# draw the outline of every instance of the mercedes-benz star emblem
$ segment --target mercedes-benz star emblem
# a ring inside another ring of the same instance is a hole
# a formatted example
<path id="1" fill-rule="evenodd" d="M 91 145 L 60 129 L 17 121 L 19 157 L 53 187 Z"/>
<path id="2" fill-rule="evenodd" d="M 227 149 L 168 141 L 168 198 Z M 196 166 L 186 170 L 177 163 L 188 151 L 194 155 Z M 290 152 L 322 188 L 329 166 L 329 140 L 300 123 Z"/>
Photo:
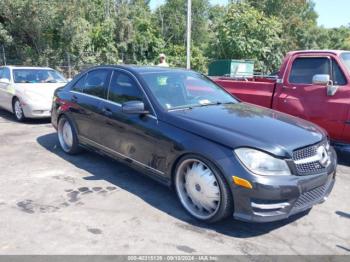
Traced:
<path id="1" fill-rule="evenodd" d="M 329 165 L 330 161 L 328 153 L 325 147 L 324 146 L 320 146 L 317 150 L 317 155 L 319 159 L 319 163 L 324 167 L 327 167 Z"/>

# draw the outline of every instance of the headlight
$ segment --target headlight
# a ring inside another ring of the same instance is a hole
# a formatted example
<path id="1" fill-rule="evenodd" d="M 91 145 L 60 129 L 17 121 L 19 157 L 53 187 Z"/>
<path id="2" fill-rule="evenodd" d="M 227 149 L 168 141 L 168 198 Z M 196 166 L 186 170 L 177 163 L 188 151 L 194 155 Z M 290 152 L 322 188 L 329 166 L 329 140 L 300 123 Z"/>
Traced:
<path id="1" fill-rule="evenodd" d="M 286 162 L 286 161 L 276 158 L 272 156 L 261 151 L 249 148 L 240 148 L 233 150 L 243 164 L 247 168 L 252 172 L 259 175 L 273 175 L 278 176 L 287 175 L 291 175 L 290 170 Z"/>

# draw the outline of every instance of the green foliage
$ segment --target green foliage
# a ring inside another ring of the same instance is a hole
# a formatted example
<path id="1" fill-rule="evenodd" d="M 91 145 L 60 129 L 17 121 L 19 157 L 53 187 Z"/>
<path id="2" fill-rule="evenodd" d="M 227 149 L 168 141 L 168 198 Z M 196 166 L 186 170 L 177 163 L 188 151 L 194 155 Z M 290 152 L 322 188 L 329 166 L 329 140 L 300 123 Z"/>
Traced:
<path id="1" fill-rule="evenodd" d="M 171 66 L 186 67 L 186 0 L 167 0 L 155 10 L 150 10 L 149 0 L 0 0 L 0 46 L 4 47 L 8 63 L 17 64 L 63 66 L 69 62 L 77 71 L 84 66 L 94 64 L 112 64 L 121 62 L 136 64 L 157 64 L 159 53 L 165 53 Z M 350 49 L 350 28 L 345 26 L 328 30 L 316 24 L 317 15 L 314 9 L 314 3 L 309 0 L 247 0 L 233 1 L 227 6 L 211 6 L 209 0 L 192 0 L 192 51 L 191 64 L 195 70 L 206 72 L 208 61 L 219 58 L 246 59 L 255 59 L 258 70 L 266 72 L 276 70 L 284 54 L 289 51 L 300 49 Z"/>
<path id="2" fill-rule="evenodd" d="M 167 55 L 167 60 L 172 67 L 182 67 L 182 68 L 186 67 L 186 47 L 183 45 L 169 45 L 164 51 Z M 191 50 L 191 68 L 198 71 L 205 73 L 207 73 L 207 69 L 208 61 L 207 57 L 205 57 L 203 53 L 198 47 L 192 45 Z"/>
<path id="3" fill-rule="evenodd" d="M 184 45 L 186 40 L 187 7 L 187 0 L 166 0 L 164 5 L 160 6 L 155 12 L 155 19 L 158 27 L 166 43 L 169 43 L 179 45 Z M 210 7 L 209 0 L 192 0 L 192 37 L 194 45 L 200 45 L 208 41 L 208 37 L 207 33 L 208 29 L 208 19 Z"/>
<path id="4" fill-rule="evenodd" d="M 260 11 L 245 3 L 239 3 L 235 4 L 231 4 L 225 14 L 223 19 L 216 28 L 216 38 L 211 48 L 217 51 L 216 54 L 218 58 L 244 59 L 248 58 L 263 62 L 263 64 L 260 64 L 261 69 L 270 70 L 275 70 L 274 66 L 279 59 L 281 59 L 282 54 L 281 47 L 281 40 L 279 36 L 282 32 L 282 25 L 279 20 L 274 17 L 267 17 Z M 266 68 L 262 68 L 264 64 Z"/>
<path id="5" fill-rule="evenodd" d="M 116 43 L 120 53 L 120 57 L 124 63 L 141 64 L 147 64 L 153 61 L 154 57 L 158 55 L 160 51 L 163 47 L 164 43 L 156 26 L 153 22 L 154 20 L 153 15 L 150 10 L 148 5 L 148 1 L 135 0 L 133 1 L 118 1 L 116 5 L 116 22 L 117 26 L 116 39 Z"/>
<path id="6" fill-rule="evenodd" d="M 317 39 L 320 44 L 320 48 L 325 48 L 341 50 L 350 50 L 350 31 L 349 27 L 341 26 L 343 27 L 329 29 L 321 28 L 320 28 L 318 33 L 317 35 L 318 39 Z"/>

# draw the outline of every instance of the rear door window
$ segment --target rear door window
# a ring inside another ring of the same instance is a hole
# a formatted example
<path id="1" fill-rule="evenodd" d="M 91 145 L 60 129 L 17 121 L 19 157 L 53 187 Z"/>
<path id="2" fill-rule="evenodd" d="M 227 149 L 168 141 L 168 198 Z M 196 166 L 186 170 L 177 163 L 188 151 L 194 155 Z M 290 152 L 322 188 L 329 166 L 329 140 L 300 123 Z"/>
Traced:
<path id="1" fill-rule="evenodd" d="M 86 74 L 85 74 L 73 85 L 72 89 L 73 91 L 82 92 L 84 87 L 86 76 Z"/>
<path id="2" fill-rule="evenodd" d="M 1 78 L 4 78 L 10 81 L 11 76 L 10 75 L 10 69 L 5 67 L 4 69 L 3 67 L 4 72 L 3 70 L 3 74 Z"/>
<path id="3" fill-rule="evenodd" d="M 84 82 L 83 93 L 105 99 L 106 98 L 108 79 L 109 81 L 109 76 L 110 70 L 106 69 L 98 69 L 91 71 L 88 73 L 86 78 Z"/>
<path id="4" fill-rule="evenodd" d="M 3 78 L 4 78 L 4 68 L 0 68 L 0 79 Z"/>

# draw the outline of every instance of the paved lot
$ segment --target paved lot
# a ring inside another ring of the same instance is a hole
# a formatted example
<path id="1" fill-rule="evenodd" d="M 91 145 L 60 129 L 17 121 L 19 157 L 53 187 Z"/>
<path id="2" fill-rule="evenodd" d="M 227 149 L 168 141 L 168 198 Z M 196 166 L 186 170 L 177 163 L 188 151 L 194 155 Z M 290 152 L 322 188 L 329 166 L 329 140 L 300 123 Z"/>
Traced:
<path id="1" fill-rule="evenodd" d="M 264 224 L 248 224 L 230 219 L 219 224 L 210 226 L 200 224 L 189 217 L 181 207 L 176 198 L 175 193 L 132 170 L 112 160 L 87 152 L 78 156 L 67 156 L 60 150 L 54 129 L 48 121 L 33 121 L 24 124 L 16 123 L 8 113 L 0 110 L 0 254 L 350 254 L 350 171 L 349 156 L 341 154 L 343 164 L 338 167 L 338 177 L 334 190 L 327 202 L 313 208 L 310 212 L 284 222 Z"/>

